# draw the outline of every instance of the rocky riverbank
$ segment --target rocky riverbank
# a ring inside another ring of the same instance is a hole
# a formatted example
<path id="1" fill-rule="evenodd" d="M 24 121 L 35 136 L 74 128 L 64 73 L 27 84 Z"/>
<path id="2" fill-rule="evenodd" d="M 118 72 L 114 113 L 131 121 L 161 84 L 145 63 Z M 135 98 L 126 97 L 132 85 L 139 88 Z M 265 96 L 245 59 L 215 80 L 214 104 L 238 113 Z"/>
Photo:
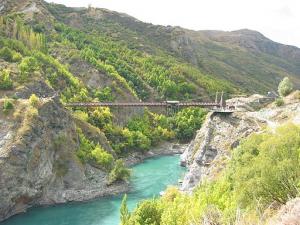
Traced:
<path id="1" fill-rule="evenodd" d="M 172 142 L 164 142 L 162 143 L 161 143 L 157 146 L 154 147 L 148 151 L 144 153 L 136 152 L 133 153 L 129 156 L 123 159 L 126 165 L 128 166 L 132 166 L 142 162 L 146 159 L 159 156 L 172 155 L 178 154 L 182 154 L 188 145 L 189 144 L 180 144 Z"/>

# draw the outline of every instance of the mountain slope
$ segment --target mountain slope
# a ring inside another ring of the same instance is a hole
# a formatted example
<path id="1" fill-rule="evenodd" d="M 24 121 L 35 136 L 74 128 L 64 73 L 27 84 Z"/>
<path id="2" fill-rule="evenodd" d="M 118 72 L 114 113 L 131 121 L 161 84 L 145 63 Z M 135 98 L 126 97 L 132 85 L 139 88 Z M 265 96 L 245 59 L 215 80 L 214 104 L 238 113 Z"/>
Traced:
<path id="1" fill-rule="evenodd" d="M 56 5 L 50 4 L 49 8 L 53 15 L 60 21 L 83 30 L 103 33 L 114 40 L 121 41 L 131 48 L 147 52 L 151 54 L 158 54 L 162 51 L 195 65 L 200 71 L 210 74 L 213 76 L 231 81 L 238 86 L 245 90 L 252 92 L 258 91 L 263 92 L 267 90 L 274 89 L 283 76 L 290 76 L 297 86 L 299 86 L 300 66 L 300 51 L 297 47 L 283 45 L 272 41 L 261 34 L 257 32 L 249 30 L 242 30 L 230 32 L 214 31 L 193 31 L 177 27 L 166 27 L 143 23 L 130 16 L 103 9 L 82 9 L 78 10 L 67 8 L 61 5 Z"/>

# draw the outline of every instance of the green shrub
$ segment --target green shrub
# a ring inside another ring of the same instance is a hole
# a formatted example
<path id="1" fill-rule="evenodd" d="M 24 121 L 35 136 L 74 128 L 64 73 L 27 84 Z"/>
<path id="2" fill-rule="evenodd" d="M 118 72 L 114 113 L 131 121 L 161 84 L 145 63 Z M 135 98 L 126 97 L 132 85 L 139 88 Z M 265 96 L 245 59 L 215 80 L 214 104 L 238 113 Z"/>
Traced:
<path id="1" fill-rule="evenodd" d="M 5 47 L 0 50 L 0 57 L 6 61 L 11 62 L 18 62 L 22 59 L 22 55 L 19 53 L 7 47 Z"/>
<path id="2" fill-rule="evenodd" d="M 130 177 L 130 169 L 126 168 L 123 161 L 119 159 L 120 160 L 116 160 L 114 168 L 112 170 L 109 175 L 109 184 L 111 184 L 117 181 L 123 180 L 127 182 Z"/>
<path id="3" fill-rule="evenodd" d="M 114 160 L 113 156 L 105 151 L 98 145 L 94 148 L 95 149 L 91 151 L 91 155 L 94 160 L 95 160 L 98 165 L 102 166 L 105 170 L 109 171 L 111 170 L 113 166 Z"/>
<path id="4" fill-rule="evenodd" d="M 112 91 L 110 87 L 106 87 L 100 90 L 97 90 L 94 94 L 95 97 L 98 98 L 99 101 L 104 102 L 110 102 L 114 101 L 115 97 L 113 95 Z"/>
<path id="5" fill-rule="evenodd" d="M 127 206 L 127 194 L 125 194 L 122 200 L 121 206 L 120 209 L 120 215 L 121 225 L 129 225 L 128 220 L 129 222 L 130 217 L 130 213 Z"/>
<path id="6" fill-rule="evenodd" d="M 10 78 L 10 71 L 8 70 L 2 70 L 4 71 L 0 71 L 0 89 L 5 90 L 11 89 L 13 86 L 13 82 Z"/>
<path id="7" fill-rule="evenodd" d="M 88 122 L 89 122 L 93 125 L 101 129 L 102 129 L 108 124 L 112 123 L 112 115 L 109 108 L 107 107 L 100 107 L 96 109 L 89 114 Z"/>
<path id="8" fill-rule="evenodd" d="M 78 118 L 79 119 L 84 121 L 88 121 L 89 117 L 89 116 L 86 112 L 79 110 L 75 110 L 77 111 L 73 112 L 74 117 Z"/>
<path id="9" fill-rule="evenodd" d="M 21 54 L 17 52 L 13 52 L 12 60 L 13 62 L 17 62 L 21 61 L 22 57 L 22 55 Z"/>
<path id="10" fill-rule="evenodd" d="M 295 197 L 299 194 L 297 186 L 300 180 L 300 161 L 299 157 L 300 141 L 300 128 L 292 124 L 289 124 L 282 127 L 278 128 L 274 134 L 256 134 L 247 139 L 242 145 L 237 148 L 234 155 L 232 164 L 234 167 L 231 171 L 231 177 L 234 182 L 234 187 L 237 192 L 238 201 L 239 201 L 243 207 L 252 206 L 255 208 L 258 199 L 263 206 L 267 206 L 273 202 L 284 204 L 291 198 Z"/>
<path id="11" fill-rule="evenodd" d="M 158 202 L 159 201 L 153 200 L 146 200 L 144 201 L 138 205 L 137 209 L 132 214 L 127 224 L 130 225 L 142 225 L 140 224 L 147 225 L 160 225 L 161 223 L 162 209 L 159 207 Z"/>
<path id="12" fill-rule="evenodd" d="M 39 69 L 39 67 L 37 59 L 34 57 L 24 57 L 19 65 L 19 67 L 21 74 L 21 78 L 22 80 L 26 80 L 28 78 L 29 74 L 34 72 L 35 71 Z"/>
<path id="13" fill-rule="evenodd" d="M 275 105 L 278 107 L 283 106 L 284 105 L 284 101 L 283 98 L 277 98 L 275 101 Z"/>
<path id="14" fill-rule="evenodd" d="M 286 96 L 292 92 L 293 90 L 293 85 L 289 78 L 287 77 L 285 77 L 280 83 L 278 87 L 278 91 L 281 97 L 282 96 Z"/>
<path id="15" fill-rule="evenodd" d="M 5 99 L 3 105 L 3 112 L 7 112 L 12 109 L 14 108 L 12 101 L 8 99 Z"/>
<path id="16" fill-rule="evenodd" d="M 40 101 L 40 99 L 34 94 L 32 94 L 29 99 L 30 105 L 34 107 L 37 107 L 39 105 Z"/>
<path id="17" fill-rule="evenodd" d="M 0 52 L 0 57 L 6 61 L 11 62 L 13 62 L 13 52 L 10 48 L 6 47 L 5 47 L 1 49 Z"/>
<path id="18" fill-rule="evenodd" d="M 94 148 L 95 148 L 95 144 L 91 141 L 85 137 L 85 136 L 80 129 L 77 130 L 78 134 L 79 140 L 80 145 L 78 150 L 77 151 L 77 155 L 80 159 L 81 161 L 86 162 L 92 159 L 91 153 Z"/>

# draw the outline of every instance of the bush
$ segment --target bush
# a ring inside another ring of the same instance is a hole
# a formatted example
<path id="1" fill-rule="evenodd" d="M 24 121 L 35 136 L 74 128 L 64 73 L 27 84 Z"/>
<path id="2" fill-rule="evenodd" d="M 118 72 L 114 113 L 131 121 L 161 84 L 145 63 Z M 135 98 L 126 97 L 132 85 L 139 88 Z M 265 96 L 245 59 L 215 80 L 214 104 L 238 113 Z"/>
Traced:
<path id="1" fill-rule="evenodd" d="M 173 127 L 175 128 L 176 136 L 180 141 L 187 141 L 191 139 L 194 135 L 196 131 L 196 130 L 200 129 L 207 113 L 206 110 L 199 108 L 186 108 L 176 114 L 173 119 Z"/>
<path id="2" fill-rule="evenodd" d="M 7 47 L 5 47 L 1 49 L 0 52 L 0 57 L 6 61 L 11 62 L 13 61 L 13 51 Z"/>
<path id="3" fill-rule="evenodd" d="M 10 71 L 8 70 L 2 70 L 4 71 L 0 71 L 0 89 L 5 90 L 11 89 L 13 87 L 13 83 L 11 79 L 10 78 Z"/>
<path id="4" fill-rule="evenodd" d="M 31 105 L 31 106 L 36 107 L 38 106 L 40 101 L 38 97 L 34 94 L 32 94 L 29 99 L 29 101 Z"/>
<path id="5" fill-rule="evenodd" d="M 9 99 L 5 99 L 3 105 L 3 112 L 8 112 L 10 110 L 14 108 L 13 104 Z"/>
<path id="6" fill-rule="evenodd" d="M 126 168 L 123 161 L 119 159 L 115 163 L 115 165 L 112 171 L 110 172 L 109 177 L 109 184 L 111 184 L 117 181 L 121 180 L 128 181 L 128 180 L 130 177 L 130 173 L 131 173 L 130 169 Z"/>
<path id="7" fill-rule="evenodd" d="M 140 203 L 135 211 L 132 215 L 129 220 L 128 225 L 160 225 L 161 223 L 162 210 L 159 206 L 157 201 L 153 199 L 154 200 L 147 200 Z"/>
<path id="8" fill-rule="evenodd" d="M 241 146 L 236 149 L 233 159 L 232 165 L 234 166 L 231 172 L 231 178 L 234 182 L 234 189 L 238 192 L 236 192 L 238 200 L 243 207 L 247 207 L 251 206 L 255 209 L 258 199 L 262 206 L 266 207 L 270 204 L 274 202 L 281 204 L 285 204 L 290 198 L 294 198 L 299 194 L 297 186 L 300 181 L 300 160 L 299 156 L 300 142 L 300 128 L 292 124 L 289 124 L 282 127 L 278 128 L 274 134 L 254 134 L 244 142 Z"/>
<path id="9" fill-rule="evenodd" d="M 284 101 L 283 98 L 277 98 L 275 101 L 275 105 L 278 107 L 283 106 L 284 105 Z"/>
<path id="10" fill-rule="evenodd" d="M 109 108 L 107 107 L 99 107 L 89 114 L 88 122 L 97 127 L 101 129 L 103 129 L 105 125 L 112 123 L 112 115 Z"/>
<path id="11" fill-rule="evenodd" d="M 292 92 L 293 90 L 293 85 L 289 78 L 287 77 L 285 77 L 280 83 L 278 87 L 278 91 L 281 97 L 282 96 L 286 96 Z"/>
<path id="12" fill-rule="evenodd" d="M 33 57 L 25 57 L 21 62 L 19 65 L 19 67 L 21 74 L 21 78 L 22 80 L 26 80 L 28 78 L 29 74 L 29 73 L 33 73 L 35 71 L 39 69 L 38 61 Z"/>
<path id="13" fill-rule="evenodd" d="M 0 57 L 6 61 L 11 62 L 17 62 L 21 60 L 22 59 L 22 55 L 19 53 L 7 47 L 5 47 L 0 50 Z"/>
<path id="14" fill-rule="evenodd" d="M 89 117 L 87 113 L 83 111 L 77 110 L 74 112 L 73 113 L 74 117 L 75 117 L 79 119 L 84 121 L 88 121 Z"/>
<path id="15" fill-rule="evenodd" d="M 102 166 L 105 170 L 110 171 L 112 169 L 114 160 L 113 156 L 105 151 L 98 145 L 94 148 L 95 149 L 91 151 L 91 155 L 94 160 L 95 160 L 98 165 Z"/>

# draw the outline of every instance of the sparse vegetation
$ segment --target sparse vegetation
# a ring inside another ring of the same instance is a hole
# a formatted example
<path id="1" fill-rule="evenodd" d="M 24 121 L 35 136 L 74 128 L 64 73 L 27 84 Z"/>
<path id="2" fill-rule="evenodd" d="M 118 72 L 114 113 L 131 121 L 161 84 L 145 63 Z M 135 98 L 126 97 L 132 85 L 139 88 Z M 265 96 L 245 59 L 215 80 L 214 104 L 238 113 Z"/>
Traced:
<path id="1" fill-rule="evenodd" d="M 275 105 L 278 107 L 283 106 L 284 105 L 284 101 L 283 98 L 277 98 L 275 101 Z"/>

